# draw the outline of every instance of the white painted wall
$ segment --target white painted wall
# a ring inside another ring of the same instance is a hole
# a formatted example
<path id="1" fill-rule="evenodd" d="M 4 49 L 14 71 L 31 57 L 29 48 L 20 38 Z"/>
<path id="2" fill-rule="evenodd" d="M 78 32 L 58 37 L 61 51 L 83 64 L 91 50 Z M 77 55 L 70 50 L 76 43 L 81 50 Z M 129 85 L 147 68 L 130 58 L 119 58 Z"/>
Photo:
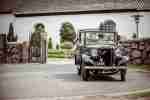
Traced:
<path id="1" fill-rule="evenodd" d="M 3 33 L 7 33 L 9 30 L 9 26 L 10 22 L 13 22 L 14 20 L 14 16 L 11 14 L 0 14 L 0 34 Z"/>
<path id="2" fill-rule="evenodd" d="M 66 22 L 71 22 L 74 26 L 76 30 L 87 28 L 96 28 L 99 26 L 100 22 L 102 22 L 105 20 L 110 19 L 114 20 L 117 24 L 117 30 L 121 36 L 122 35 L 125 36 L 129 38 L 133 35 L 131 34 L 136 32 L 136 30 L 134 20 L 134 19 L 130 17 L 136 13 L 123 13 L 119 14 L 91 14 L 73 15 L 64 15 L 50 16 L 46 16 L 28 17 L 19 17 L 15 18 L 14 23 L 15 31 L 18 35 L 19 36 L 19 40 L 22 41 L 28 40 L 29 35 L 30 34 L 28 33 L 33 31 L 33 27 L 36 23 L 41 22 L 46 25 L 46 30 L 49 36 L 51 36 L 55 46 L 56 43 L 59 43 L 59 31 L 62 23 L 68 21 Z M 150 37 L 150 13 L 140 13 L 145 16 L 142 19 L 141 17 L 140 30 L 140 37 Z M 14 18 L 10 16 L 0 16 L 0 22 L 1 22 L 5 25 L 0 28 L 0 32 L 4 31 L 5 32 L 9 31 L 8 30 L 8 22 L 9 22 Z"/>

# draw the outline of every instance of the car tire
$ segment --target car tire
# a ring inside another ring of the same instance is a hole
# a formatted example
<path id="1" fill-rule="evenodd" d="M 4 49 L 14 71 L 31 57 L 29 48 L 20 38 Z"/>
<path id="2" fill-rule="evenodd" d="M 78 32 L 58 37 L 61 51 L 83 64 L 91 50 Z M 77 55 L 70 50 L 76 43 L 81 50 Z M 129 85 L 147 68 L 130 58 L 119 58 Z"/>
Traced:
<path id="1" fill-rule="evenodd" d="M 77 74 L 80 75 L 81 75 L 81 67 L 77 68 Z"/>
<path id="2" fill-rule="evenodd" d="M 81 69 L 82 67 L 81 72 L 81 80 L 86 81 L 88 81 L 89 71 L 87 69 L 86 70 L 82 64 L 82 66 Z"/>
<path id="3" fill-rule="evenodd" d="M 77 55 L 76 54 L 74 58 L 76 59 L 74 61 L 75 65 L 79 65 L 83 62 L 81 60 L 81 56 Z"/>
<path id="4" fill-rule="evenodd" d="M 74 64 L 77 65 L 76 56 L 75 54 L 74 59 Z"/>
<path id="5" fill-rule="evenodd" d="M 121 81 L 126 81 L 126 70 L 124 69 L 120 71 Z"/>

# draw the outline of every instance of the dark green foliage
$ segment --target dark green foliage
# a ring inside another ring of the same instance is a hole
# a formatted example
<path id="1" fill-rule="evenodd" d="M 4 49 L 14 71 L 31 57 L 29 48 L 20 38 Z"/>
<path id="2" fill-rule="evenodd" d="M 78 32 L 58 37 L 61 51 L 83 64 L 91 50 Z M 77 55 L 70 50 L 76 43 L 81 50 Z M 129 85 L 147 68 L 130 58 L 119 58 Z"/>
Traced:
<path id="1" fill-rule="evenodd" d="M 57 50 L 61 49 L 60 48 L 59 44 L 57 44 L 56 47 Z"/>
<path id="2" fill-rule="evenodd" d="M 132 38 L 134 39 L 138 38 L 137 37 L 136 33 L 133 33 Z"/>
<path id="3" fill-rule="evenodd" d="M 48 48 L 51 49 L 53 48 L 52 44 L 52 40 L 50 36 L 48 44 Z"/>
<path id="4" fill-rule="evenodd" d="M 33 47 L 39 47 L 40 49 L 41 45 L 41 38 L 40 33 L 33 33 L 31 37 L 31 41 L 30 42 Z"/>
<path id="5" fill-rule="evenodd" d="M 39 24 L 36 24 L 34 28 L 35 28 L 35 32 L 38 33 L 45 32 L 45 26 L 41 23 L 37 23 Z"/>
<path id="6" fill-rule="evenodd" d="M 45 26 L 41 23 L 37 23 L 39 24 L 36 24 L 34 28 L 35 28 L 35 30 L 32 35 L 31 37 L 31 41 L 30 42 L 33 47 L 39 47 L 40 49 L 41 45 L 41 33 L 44 33 L 45 31 Z"/>
<path id="7" fill-rule="evenodd" d="M 63 22 L 60 30 L 60 38 L 61 36 L 60 41 L 62 43 L 68 41 L 73 43 L 73 42 L 76 37 L 76 35 L 75 30 L 72 24 L 68 22 L 64 22 L 64 24 Z"/>
<path id="8" fill-rule="evenodd" d="M 7 37 L 8 42 L 16 42 L 18 38 L 18 36 L 16 35 L 14 35 L 14 30 L 13 23 L 10 23 L 9 30 Z"/>

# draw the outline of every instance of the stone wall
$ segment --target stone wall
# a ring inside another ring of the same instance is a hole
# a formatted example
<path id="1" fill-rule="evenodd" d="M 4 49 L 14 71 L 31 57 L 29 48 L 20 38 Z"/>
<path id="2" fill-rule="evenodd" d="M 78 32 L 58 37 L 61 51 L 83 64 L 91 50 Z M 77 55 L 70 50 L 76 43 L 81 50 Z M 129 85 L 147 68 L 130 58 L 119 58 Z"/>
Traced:
<path id="1" fill-rule="evenodd" d="M 29 47 L 25 41 L 25 43 L 21 43 L 11 42 L 9 44 L 8 42 L 6 48 L 2 49 L 0 49 L 0 64 L 14 64 L 25 63 L 29 63 L 30 59 L 29 58 Z"/>
<path id="2" fill-rule="evenodd" d="M 35 48 L 31 46 L 29 42 L 22 42 L 24 43 L 16 42 L 8 42 L 7 39 L 7 35 L 5 34 L 0 34 L 0 64 L 11 64 L 26 63 L 46 63 L 47 57 L 47 49 L 46 51 L 47 46 L 47 42 L 46 41 L 42 42 L 45 44 L 42 44 L 42 48 L 38 48 L 39 50 L 39 55 L 40 53 L 39 57 L 35 57 L 34 57 L 33 52 L 36 53 L 37 53 L 37 49 L 36 51 Z M 39 59 L 37 61 L 36 58 L 37 58 Z M 35 60 L 33 60 L 34 58 L 36 59 Z"/>
<path id="3" fill-rule="evenodd" d="M 17 64 L 20 63 L 29 63 L 29 46 L 27 42 L 19 43 L 13 42 L 9 42 L 11 43 L 7 43 L 7 48 L 6 52 L 7 50 L 6 59 L 6 63 L 10 64 L 17 63 Z"/>
<path id="4" fill-rule="evenodd" d="M 32 51 L 32 48 L 30 47 L 28 42 L 19 43 L 13 42 L 9 42 L 7 43 L 7 47 L 6 52 L 7 50 L 6 57 L 6 63 L 11 64 L 27 63 L 43 63 L 41 59 L 43 58 L 39 57 L 41 56 L 37 57 L 39 60 L 37 60 L 36 61 L 36 57 L 33 57 L 35 56 L 31 55 Z M 35 58 L 35 59 L 34 61 L 33 58 Z M 44 63 L 46 63 L 45 61 Z"/>
<path id="5" fill-rule="evenodd" d="M 0 34 L 0 64 L 5 63 L 6 63 L 6 35 L 4 34 Z"/>
<path id="6" fill-rule="evenodd" d="M 150 64 L 150 38 L 148 38 L 146 39 L 133 40 L 120 42 L 124 45 L 123 46 L 127 48 L 129 52 L 128 54 L 130 58 L 130 59 L 129 63 L 132 64 Z"/>
<path id="7" fill-rule="evenodd" d="M 0 64 L 6 63 L 6 59 L 4 58 L 6 58 L 5 53 L 3 49 L 0 49 Z"/>
<path id="8" fill-rule="evenodd" d="M 15 63 L 22 63 L 22 44 L 17 43 L 19 44 L 15 43 L 17 42 L 10 42 L 9 44 L 8 42 L 7 48 L 7 52 L 6 63 L 10 64 Z"/>

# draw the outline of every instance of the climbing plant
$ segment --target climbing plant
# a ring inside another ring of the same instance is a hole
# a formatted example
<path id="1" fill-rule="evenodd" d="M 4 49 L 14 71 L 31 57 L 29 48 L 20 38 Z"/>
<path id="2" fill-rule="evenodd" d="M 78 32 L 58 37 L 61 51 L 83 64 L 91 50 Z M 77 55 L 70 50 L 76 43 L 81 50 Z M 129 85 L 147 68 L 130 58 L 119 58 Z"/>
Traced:
<path id="1" fill-rule="evenodd" d="M 39 23 L 35 25 L 34 28 L 34 32 L 32 34 L 30 44 L 34 47 L 41 47 L 41 42 L 40 44 L 41 38 L 41 33 L 44 33 L 45 32 L 45 28 L 44 24 L 40 23 Z"/>

